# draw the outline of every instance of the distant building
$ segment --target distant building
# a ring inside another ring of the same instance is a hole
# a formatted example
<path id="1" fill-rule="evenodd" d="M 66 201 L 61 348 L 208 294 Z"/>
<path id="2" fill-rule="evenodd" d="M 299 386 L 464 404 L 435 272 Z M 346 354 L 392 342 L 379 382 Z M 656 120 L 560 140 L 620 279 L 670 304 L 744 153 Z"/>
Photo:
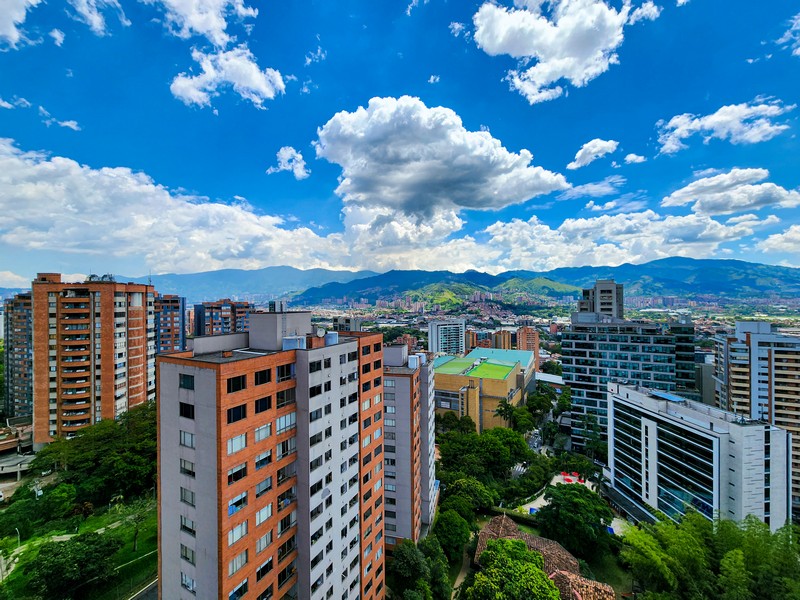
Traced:
<path id="1" fill-rule="evenodd" d="M 750 514 L 758 517 L 774 531 L 786 524 L 791 515 L 790 489 L 792 477 L 790 463 L 791 434 L 764 421 L 748 419 L 667 393 L 610 383 L 608 387 L 609 426 L 609 463 L 611 474 L 612 500 L 616 499 L 623 509 L 627 507 L 634 517 L 656 521 L 656 510 L 678 521 L 690 508 L 711 520 L 719 517 L 740 521 Z"/>
<path id="2" fill-rule="evenodd" d="M 362 331 L 363 324 L 365 319 L 361 317 L 339 316 L 333 318 L 333 330 L 341 332 L 352 331 Z"/>
<path id="3" fill-rule="evenodd" d="M 8 417 L 33 417 L 33 343 L 32 292 L 24 292 L 4 301 L 4 324 L 6 335 L 4 343 L 5 391 L 5 412 Z"/>
<path id="4" fill-rule="evenodd" d="M 194 336 L 216 335 L 240 332 L 245 332 L 249 330 L 249 316 L 254 310 L 253 304 L 246 302 L 233 301 L 229 299 L 223 299 L 194 305 Z"/>
<path id="5" fill-rule="evenodd" d="M 507 330 L 499 330 L 492 333 L 492 347 L 497 349 L 501 349 L 510 350 L 512 347 L 512 333 Z"/>
<path id="6" fill-rule="evenodd" d="M 582 293 L 582 298 L 578 303 L 578 312 L 603 314 L 615 318 L 620 319 L 624 318 L 624 303 L 623 284 L 617 284 L 612 280 L 598 280 L 592 288 L 584 289 Z"/>
<path id="7" fill-rule="evenodd" d="M 429 323 L 429 351 L 433 353 L 456 354 L 461 355 L 465 354 L 465 336 L 466 326 L 464 318 L 444 321 L 433 321 Z"/>
<path id="8" fill-rule="evenodd" d="M 154 304 L 156 335 L 156 350 L 159 353 L 185 350 L 186 328 L 186 298 L 175 295 L 160 295 L 156 293 Z"/>
<path id="9" fill-rule="evenodd" d="M 781 334 L 767 322 L 737 322 L 733 334 L 714 337 L 716 397 L 717 406 L 743 416 L 748 419 L 762 419 L 788 431 L 800 440 L 800 337 Z M 800 517 L 800 441 L 792 447 L 792 504 L 795 515 Z"/>

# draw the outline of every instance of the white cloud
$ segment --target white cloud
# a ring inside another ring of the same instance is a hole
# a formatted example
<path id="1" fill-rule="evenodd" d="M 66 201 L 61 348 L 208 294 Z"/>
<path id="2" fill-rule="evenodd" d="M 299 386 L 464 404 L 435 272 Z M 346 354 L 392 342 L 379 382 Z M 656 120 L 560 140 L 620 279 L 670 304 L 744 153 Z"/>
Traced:
<path id="1" fill-rule="evenodd" d="M 406 15 L 410 16 L 412 10 L 421 4 L 426 4 L 430 1 L 428 0 L 422 0 L 422 2 L 419 0 L 412 0 L 409 4 L 406 9 Z"/>
<path id="2" fill-rule="evenodd" d="M 635 199 L 638 197 L 634 194 L 627 194 L 615 200 L 610 201 L 600 204 L 592 200 L 587 203 L 584 208 L 593 212 L 604 212 L 610 214 L 629 213 L 641 211 L 647 209 L 647 201 L 640 199 Z"/>
<path id="3" fill-rule="evenodd" d="M 28 10 L 33 8 L 40 4 L 42 0 L 5 0 L 0 11 L 0 49 L 4 46 L 14 49 L 22 42 L 28 41 L 20 27 L 25 21 Z"/>
<path id="4" fill-rule="evenodd" d="M 451 22 L 449 25 L 449 29 L 451 33 L 454 37 L 459 37 L 465 29 L 465 24 L 458 22 Z"/>
<path id="5" fill-rule="evenodd" d="M 613 175 L 607 177 L 601 181 L 574 186 L 559 195 L 559 199 L 564 200 L 588 197 L 601 197 L 615 194 L 626 183 L 626 179 L 620 175 Z"/>
<path id="6" fill-rule="evenodd" d="M 353 112 L 340 111 L 318 130 L 318 140 L 315 144 L 317 156 L 343 167 L 337 191 L 346 204 L 386 207 L 411 215 L 429 217 L 437 211 L 468 209 L 491 210 L 523 202 L 536 196 L 568 188 L 564 176 L 531 164 L 532 154 L 524 149 L 517 153 L 510 152 L 486 131 L 466 131 L 459 116 L 453 110 L 443 107 L 428 108 L 419 98 L 404 96 L 400 98 L 372 98 L 366 108 L 360 107 Z"/>
<path id="7" fill-rule="evenodd" d="M 76 120 L 61 121 L 55 118 L 43 107 L 39 105 L 38 110 L 39 115 L 42 117 L 42 122 L 49 127 L 54 124 L 62 127 L 71 129 L 74 131 L 80 131 L 81 129 Z"/>
<path id="8" fill-rule="evenodd" d="M 791 51 L 794 56 L 800 56 L 800 13 L 791 18 L 789 24 L 789 28 L 776 43 L 781 45 L 785 48 L 791 48 Z"/>
<path id="9" fill-rule="evenodd" d="M 126 17 L 122 8 L 117 0 L 68 0 L 69 3 L 77 13 L 77 19 L 89 26 L 92 31 L 98 36 L 102 36 L 106 34 L 106 24 L 103 12 L 105 10 L 110 9 L 116 12 L 120 23 L 124 26 L 129 26 L 130 22 Z"/>
<path id="10" fill-rule="evenodd" d="M 56 46 L 61 47 L 65 39 L 65 35 L 64 32 L 58 29 L 54 29 L 49 32 L 50 37 L 53 39 Z"/>
<path id="11" fill-rule="evenodd" d="M 661 15 L 662 8 L 656 5 L 650 0 L 646 0 L 642 5 L 633 10 L 630 15 L 628 22 L 628 24 L 634 24 L 642 20 L 655 20 Z"/>
<path id="12" fill-rule="evenodd" d="M 285 86 L 280 73 L 272 68 L 267 68 L 262 71 L 256 63 L 255 58 L 246 45 L 240 45 L 230 50 L 207 54 L 197 49 L 193 49 L 192 58 L 201 65 L 202 73 L 193 76 L 187 73 L 180 74 L 173 80 L 170 89 L 174 96 L 188 105 L 196 104 L 201 107 L 211 106 L 211 97 L 217 96 L 220 88 L 230 87 L 243 98 L 250 101 L 258 108 L 262 108 L 265 100 L 273 99 L 276 95 L 285 91 Z"/>
<path id="13" fill-rule="evenodd" d="M 21 276 L 7 270 L 5 271 L 0 271 L 0 287 L 13 288 L 30 288 L 31 284 L 31 279 Z"/>
<path id="14" fill-rule="evenodd" d="M 439 82 L 440 80 L 440 76 L 438 75 L 431 75 L 428 80 L 428 83 L 431 84 L 435 84 Z"/>
<path id="15" fill-rule="evenodd" d="M 311 64 L 316 62 L 320 62 L 325 60 L 327 56 L 327 52 L 320 47 L 319 45 L 316 51 L 306 54 L 305 59 L 305 66 L 309 66 Z"/>
<path id="16" fill-rule="evenodd" d="M 757 244 L 758 249 L 768 252 L 791 253 L 800 255 L 800 225 L 792 225 L 781 233 L 773 234 Z M 786 266 L 796 267 L 797 264 L 795 260 L 794 263 Z"/>
<path id="17" fill-rule="evenodd" d="M 608 211 L 617 207 L 617 202 L 612 200 L 602 204 L 597 204 L 593 199 L 586 204 L 584 208 L 595 212 L 602 211 Z"/>
<path id="18" fill-rule="evenodd" d="M 676 0 L 676 5 L 680 7 L 685 5 L 688 4 L 689 0 Z"/>
<path id="19" fill-rule="evenodd" d="M 633 164 L 642 163 L 646 161 L 646 157 L 632 153 L 625 155 L 624 160 L 626 164 Z"/>
<path id="20" fill-rule="evenodd" d="M 236 40 L 227 31 L 229 17 L 242 21 L 249 18 L 256 18 L 259 10 L 245 5 L 244 0 L 142 0 L 146 3 L 162 7 L 165 13 L 168 28 L 172 34 L 183 39 L 187 39 L 194 35 L 205 37 L 218 48 L 223 48 Z"/>
<path id="21" fill-rule="evenodd" d="M 660 154 L 673 154 L 687 147 L 684 141 L 696 134 L 703 135 L 705 144 L 714 138 L 729 141 L 734 144 L 752 144 L 769 140 L 788 128 L 787 124 L 773 122 L 775 118 L 793 110 L 796 105 L 785 105 L 779 100 L 771 100 L 756 98 L 754 102 L 723 106 L 714 113 L 706 116 L 699 116 L 688 113 L 674 116 L 668 122 L 658 121 L 659 132 Z"/>
<path id="22" fill-rule="evenodd" d="M 670 207 L 690 205 L 695 214 L 716 215 L 758 210 L 766 207 L 781 208 L 794 208 L 800 205 L 800 192 L 786 189 L 770 182 L 760 183 L 770 175 L 766 169 L 747 169 L 735 168 L 728 172 L 701 178 L 674 192 L 662 200 L 661 206 Z"/>
<path id="23" fill-rule="evenodd" d="M 486 1 L 472 17 L 475 28 L 474 38 L 479 47 L 491 56 L 506 55 L 536 63 L 523 70 L 510 70 L 507 75 L 511 88 L 518 91 L 532 104 L 557 98 L 564 93 L 562 79 L 577 87 L 582 87 L 609 69 L 610 65 L 619 63 L 616 51 L 624 40 L 624 27 L 632 23 L 630 16 L 632 5 L 626 1 L 618 11 L 603 0 L 552 0 L 546 3 L 540 0 L 516 1 L 516 8 L 509 9 Z M 637 20 L 657 17 L 656 11 L 649 0 L 638 8 Z M 545 3 L 550 11 L 542 10 Z"/>
<path id="24" fill-rule="evenodd" d="M 0 98 L 0 108 L 9 109 L 14 109 L 14 105 Z"/>
<path id="25" fill-rule="evenodd" d="M 618 142 L 613 140 L 604 140 L 596 138 L 584 144 L 576 154 L 574 161 L 567 164 L 567 169 L 574 170 L 585 166 L 597 159 L 616 150 L 618 146 Z"/>
<path id="26" fill-rule="evenodd" d="M 306 164 L 301 153 L 290 146 L 285 146 L 280 148 L 276 155 L 278 161 L 278 165 L 267 169 L 267 174 L 277 173 L 283 171 L 291 171 L 297 180 L 301 180 L 306 178 L 310 175 L 310 171 L 306 168 Z"/>

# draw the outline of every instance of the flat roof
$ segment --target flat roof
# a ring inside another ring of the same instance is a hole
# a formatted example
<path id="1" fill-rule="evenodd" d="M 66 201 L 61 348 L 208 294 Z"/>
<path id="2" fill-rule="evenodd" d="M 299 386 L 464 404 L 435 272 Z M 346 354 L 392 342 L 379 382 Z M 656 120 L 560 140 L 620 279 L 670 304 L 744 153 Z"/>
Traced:
<path id="1" fill-rule="evenodd" d="M 483 379 L 496 379 L 501 380 L 506 379 L 518 363 L 491 359 L 482 360 L 478 359 L 461 358 L 449 356 L 437 358 L 434 362 L 434 368 L 436 373 L 453 375 L 461 375 L 477 377 Z"/>
<path id="2" fill-rule="evenodd" d="M 469 359 L 473 362 L 481 358 L 492 359 L 511 363 L 515 363 L 519 362 L 525 370 L 532 366 L 535 356 L 534 352 L 521 350 L 514 350 L 487 348 L 476 348 L 464 357 Z"/>

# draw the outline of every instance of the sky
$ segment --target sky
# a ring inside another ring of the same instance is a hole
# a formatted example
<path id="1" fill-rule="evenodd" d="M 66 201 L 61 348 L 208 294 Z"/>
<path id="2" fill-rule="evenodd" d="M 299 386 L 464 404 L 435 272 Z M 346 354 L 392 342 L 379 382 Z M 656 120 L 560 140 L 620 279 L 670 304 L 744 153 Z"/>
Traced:
<path id="1" fill-rule="evenodd" d="M 795 1 L 709 0 L 386 0 L 293 0 L 289 2 L 235 0 L 4 0 L 0 23 L 0 287 L 26 287 L 36 272 L 111 273 L 132 276 L 288 265 L 300 268 L 360 269 L 545 270 L 564 266 L 638 264 L 663 257 L 728 258 L 800 267 L 800 7 Z"/>

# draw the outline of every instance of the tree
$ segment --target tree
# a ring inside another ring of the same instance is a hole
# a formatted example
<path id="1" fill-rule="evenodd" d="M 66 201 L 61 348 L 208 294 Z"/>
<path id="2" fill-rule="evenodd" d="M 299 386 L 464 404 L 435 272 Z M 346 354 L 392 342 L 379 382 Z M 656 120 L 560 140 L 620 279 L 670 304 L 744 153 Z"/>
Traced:
<path id="1" fill-rule="evenodd" d="M 123 545 L 119 539 L 107 534 L 85 533 L 63 542 L 48 542 L 42 545 L 37 557 L 30 565 L 30 587 L 48 599 L 66 599 L 86 595 L 77 589 L 88 583 L 98 584 L 111 579 L 114 573 L 111 557 Z"/>
<path id="2" fill-rule="evenodd" d="M 441 513 L 435 522 L 434 531 L 440 543 L 442 549 L 451 564 L 461 560 L 465 544 L 469 541 L 471 534 L 469 523 L 453 510 L 446 510 Z"/>
<path id="3" fill-rule="evenodd" d="M 404 539 L 394 548 L 393 557 L 389 565 L 389 573 L 394 576 L 395 585 L 394 592 L 401 595 L 407 590 L 415 590 L 419 579 L 427 580 L 430 576 L 428 562 L 423 554 L 412 541 Z"/>
<path id="4" fill-rule="evenodd" d="M 516 407 L 512 404 L 505 398 L 502 398 L 498 404 L 498 408 L 494 411 L 496 416 L 506 421 L 511 421 L 513 417 L 516 410 Z"/>
<path id="5" fill-rule="evenodd" d="M 452 593 L 452 587 L 449 580 L 449 576 L 447 559 L 442 549 L 438 539 L 434 534 L 430 534 L 419 542 L 418 547 L 426 558 L 428 564 L 430 575 L 430 588 L 434 600 L 450 600 Z"/>
<path id="6" fill-rule="evenodd" d="M 537 512 L 536 520 L 543 536 L 558 541 L 569 551 L 582 558 L 590 557 L 607 549 L 611 538 L 607 530 L 613 519 L 613 514 L 605 502 L 600 496 L 583 485 L 559 484 L 548 489 L 545 493 L 545 498 L 549 502 Z"/>
<path id="7" fill-rule="evenodd" d="M 750 590 L 751 578 L 745 566 L 744 555 L 740 549 L 734 549 L 725 554 L 720 563 L 720 575 L 718 581 L 719 596 L 720 600 L 751 600 L 754 596 Z"/>
<path id="8" fill-rule="evenodd" d="M 553 421 L 549 421 L 544 423 L 541 429 L 542 440 L 545 445 L 553 445 L 556 437 L 559 433 L 560 429 L 557 423 Z"/>
<path id="9" fill-rule="evenodd" d="M 542 365 L 541 370 L 543 373 L 560 376 L 562 375 L 562 366 L 559 362 L 552 360 L 546 362 Z"/>
<path id="10" fill-rule="evenodd" d="M 571 398 L 571 392 L 570 388 L 565 386 L 558 397 L 555 409 L 554 410 L 554 417 L 556 418 L 565 412 L 570 411 L 572 407 Z"/>
<path id="11" fill-rule="evenodd" d="M 524 542 L 520 540 L 490 540 L 487 544 L 487 549 L 480 556 L 482 571 L 476 574 L 474 583 L 465 591 L 467 600 L 528 600 L 532 599 L 551 600 L 558 600 L 560 596 L 558 590 L 542 569 L 543 560 L 540 554 L 528 550 Z"/>

